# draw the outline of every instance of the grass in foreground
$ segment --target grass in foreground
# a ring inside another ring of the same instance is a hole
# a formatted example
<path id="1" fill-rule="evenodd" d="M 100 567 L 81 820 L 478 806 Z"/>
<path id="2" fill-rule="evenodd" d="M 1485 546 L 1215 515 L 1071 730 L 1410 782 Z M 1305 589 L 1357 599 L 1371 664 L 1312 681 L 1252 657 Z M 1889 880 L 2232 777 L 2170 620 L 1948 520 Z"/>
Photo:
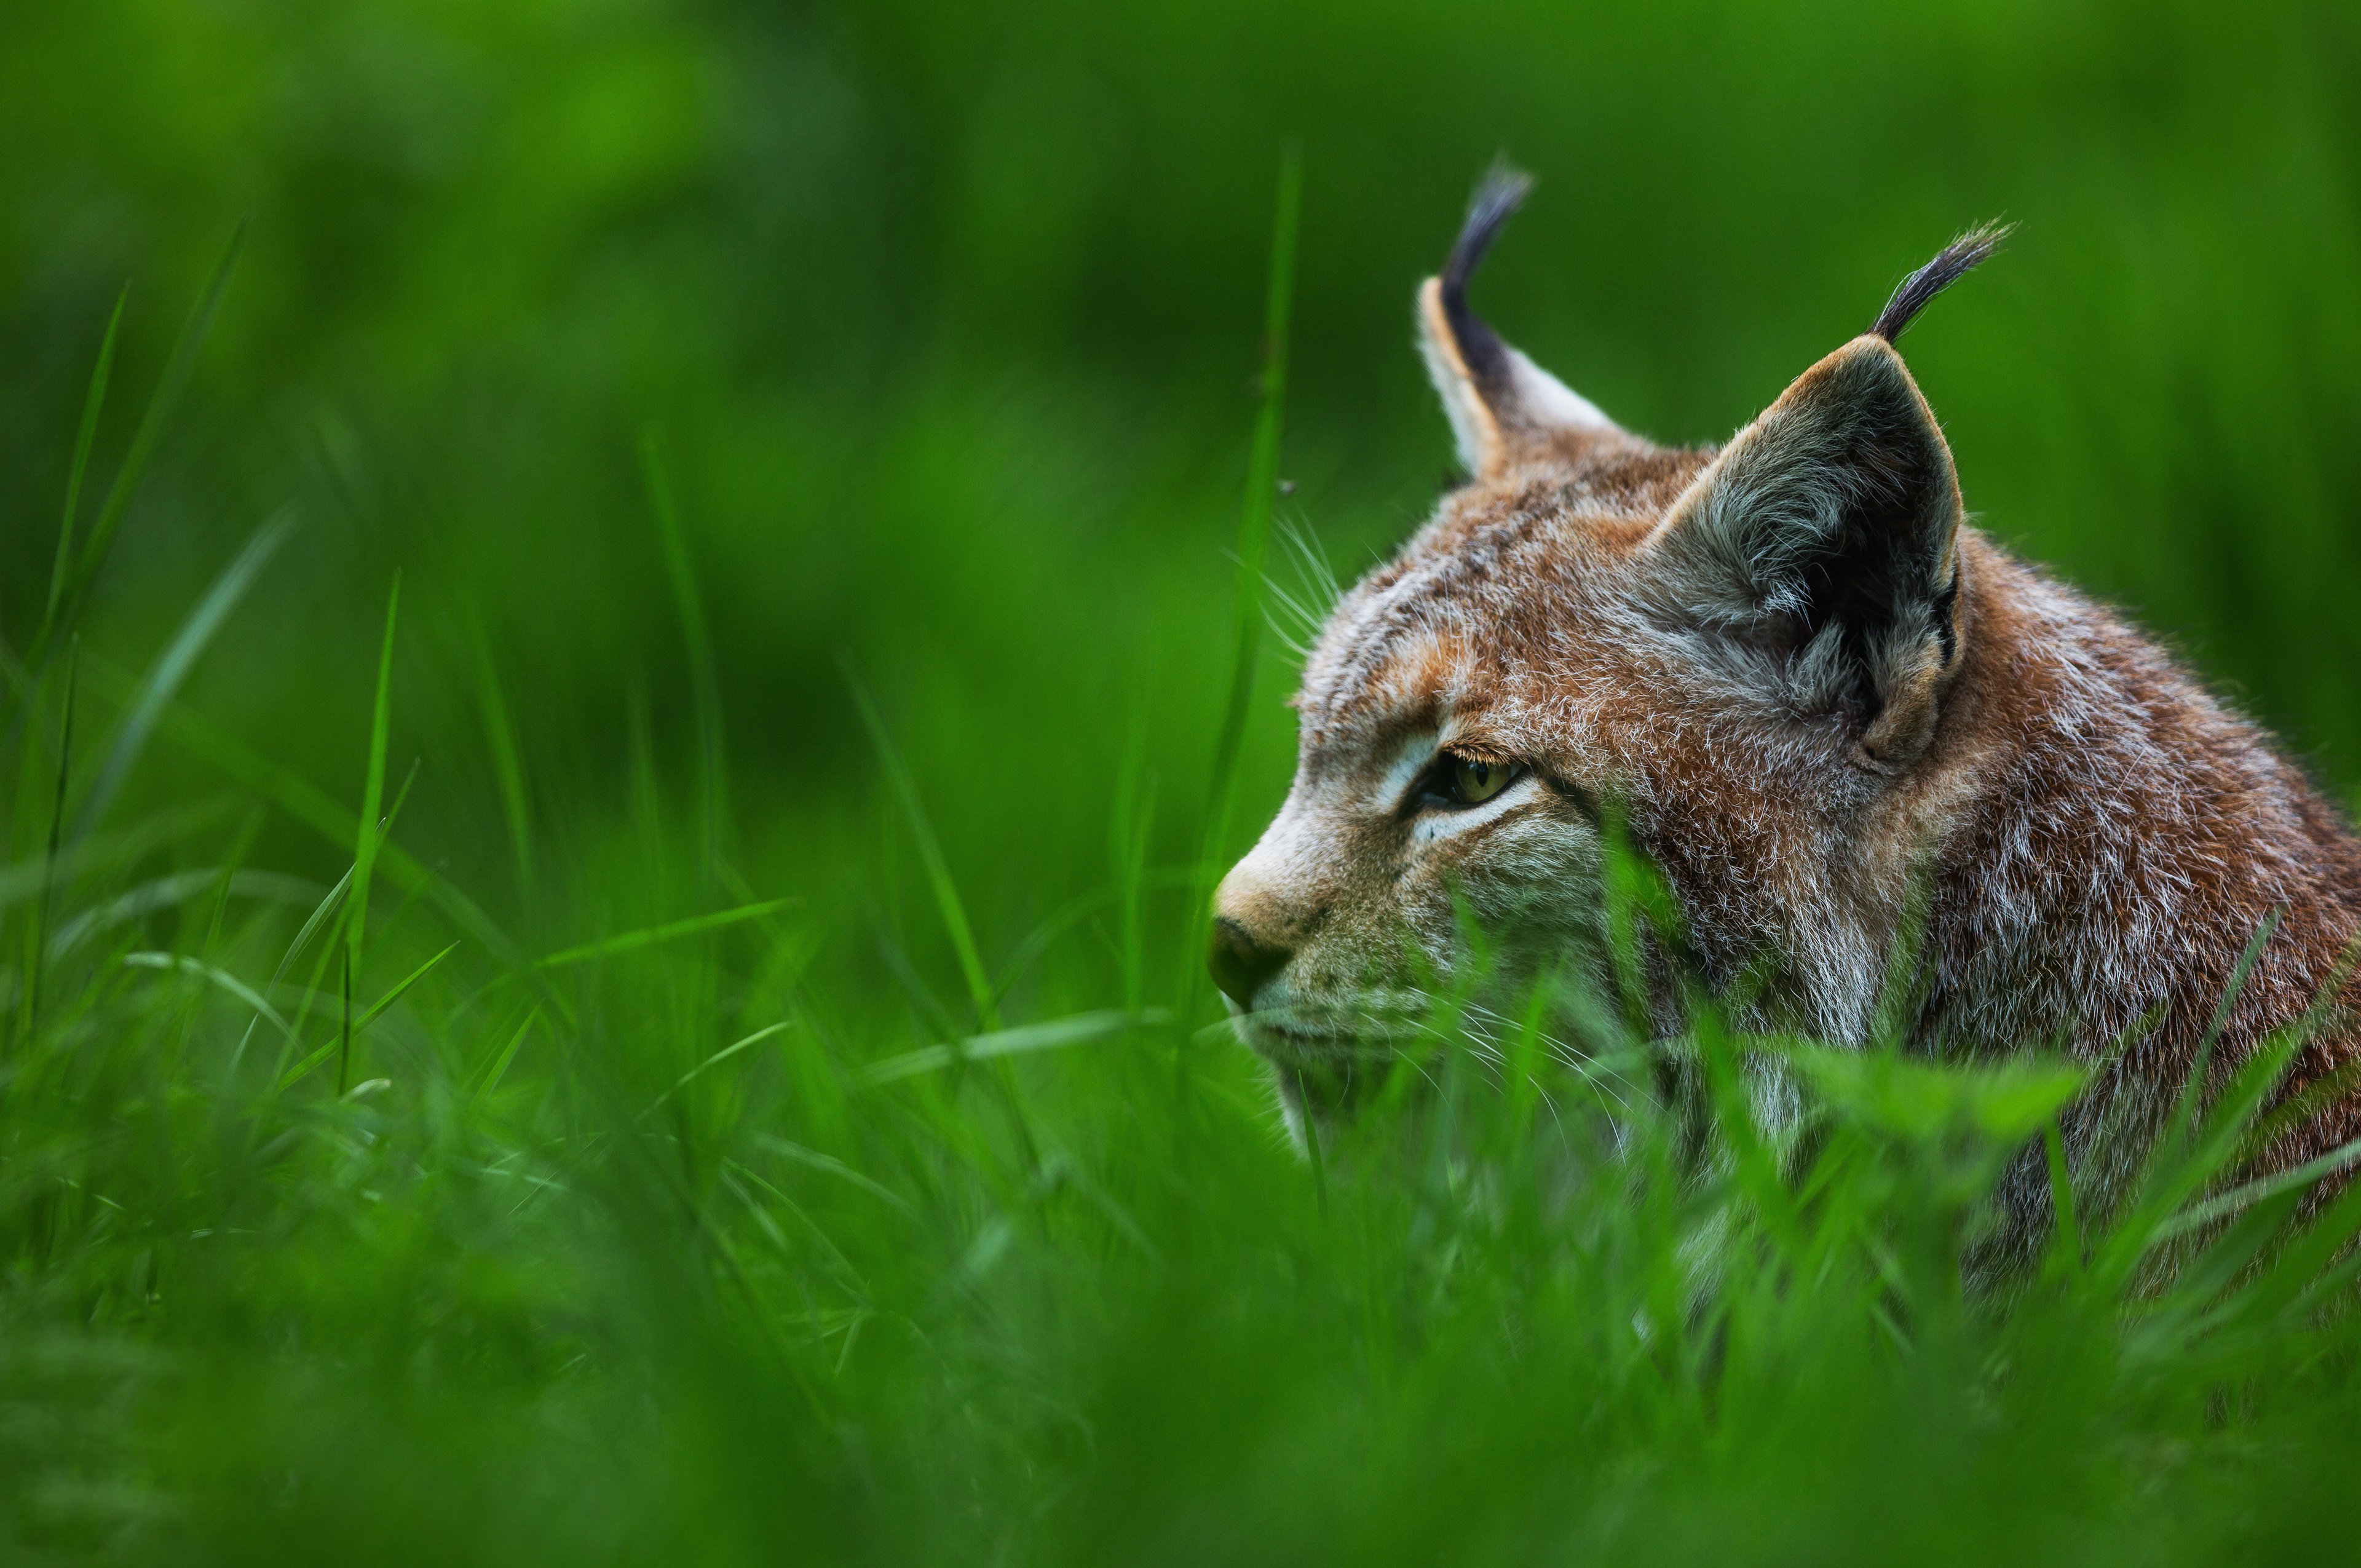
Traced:
<path id="1" fill-rule="evenodd" d="M 1136 861 L 1117 866 L 1100 981 L 987 1028 L 998 976 L 923 1036 L 814 966 L 825 935 L 807 911 L 751 900 L 526 957 L 448 884 L 280 777 L 262 795 L 55 839 L 0 873 L 12 982 L 0 1107 L 0 1454 L 14 1551 L 71 1558 L 394 1561 L 1463 1561 L 1731 1559 L 2283 1556 L 2326 1538 L 2355 1452 L 2350 1236 L 2360 1199 L 2290 1235 L 2295 1189 L 2244 1202 L 2169 1293 L 2138 1290 L 2140 1263 L 2183 1230 L 2269 1076 L 2258 1071 L 2161 1151 L 2143 1201 L 2111 1228 L 2061 1238 L 2036 1280 L 2005 1310 L 1962 1294 L 1957 1257 L 2002 1162 L 2040 1138 L 2077 1076 L 2048 1066 L 1976 1069 L 1725 1036 L 1706 1011 L 1684 1042 L 1444 1026 L 1316 1164 L 1285 1146 L 1255 1069 L 1188 1008 L 1191 919 Z M 673 886 L 712 875 L 694 811 L 637 838 L 544 853 L 544 873 L 612 893 L 664 854 Z M 73 818 L 52 776 L 70 663 L 18 688 L 19 828 Z M 264 810 L 310 813 L 358 846 L 347 878 L 325 887 L 243 863 Z M 1794 1175 L 1742 1113 L 1747 1059 L 1769 1054 L 1811 1085 L 1815 1153 Z M 1700 1154 L 1646 1087 L 1668 1051 L 1694 1064 L 1728 1115 Z M 231 756 L 235 743 L 166 706 L 168 723 Z M 402 791 L 378 770 L 369 791 L 397 825 Z"/>

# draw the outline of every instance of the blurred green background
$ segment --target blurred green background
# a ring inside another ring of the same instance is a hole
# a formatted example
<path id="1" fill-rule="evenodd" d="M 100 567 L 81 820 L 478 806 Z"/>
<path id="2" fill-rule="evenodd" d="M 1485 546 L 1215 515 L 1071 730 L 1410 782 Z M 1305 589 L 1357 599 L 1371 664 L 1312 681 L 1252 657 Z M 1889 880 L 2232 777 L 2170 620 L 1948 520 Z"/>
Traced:
<path id="1" fill-rule="evenodd" d="M 629 692 L 646 690 L 659 757 L 690 754 L 685 662 L 636 464 L 639 432 L 660 427 L 710 605 L 748 873 L 766 890 L 858 897 L 876 881 L 874 786 L 837 661 L 848 651 L 877 688 L 988 930 L 1008 932 L 1102 873 L 1105 787 L 1137 725 L 1169 795 L 1194 801 L 1225 672 L 1229 570 L 1279 148 L 1301 144 L 1306 191 L 1284 505 L 1347 577 L 1405 534 L 1433 501 L 1451 451 L 1410 344 L 1410 291 L 1444 251 L 1473 176 L 1503 150 L 1542 180 L 1479 290 L 1505 333 L 1629 425 L 1667 441 L 1721 440 L 1817 356 L 1861 328 L 1895 279 L 1967 222 L 2002 214 L 2023 225 L 2006 258 L 1933 312 L 1906 345 L 1987 527 L 2170 638 L 2343 791 L 2361 778 L 2361 21 L 2350 5 L 1934 4 L 1915 5 L 940 5 L 95 0 L 7 9 L 0 52 L 0 628 L 37 621 L 83 383 L 117 290 L 132 286 L 102 477 L 235 224 L 252 233 L 200 366 L 103 578 L 91 646 L 128 666 L 144 661 L 241 539 L 291 498 L 307 523 L 197 672 L 192 703 L 335 794 L 353 794 L 385 584 L 401 567 L 416 634 L 399 670 L 394 757 L 425 759 L 407 819 L 433 860 L 505 864 L 492 772 L 470 694 L 465 628 L 481 623 L 512 688 L 540 811 L 614 811 L 623 798 Z M 1250 737 L 1240 831 L 1283 789 L 1290 739 L 1275 648 Z"/>
<path id="2" fill-rule="evenodd" d="M 0 1471 L 42 1477 L 0 1538 L 143 1552 L 181 1528 L 220 1559 L 648 1560 L 704 1529 L 712 1558 L 1018 1559 L 1050 1540 L 1079 1562 L 1535 1555 L 1542 1541 L 1677 1561 L 1741 1545 L 1763 1561 L 1828 1561 L 1832 1541 L 1884 1541 L 1884 1561 L 2233 1547 L 2266 1515 L 2290 1553 L 2350 1475 L 2350 1365 L 2274 1326 L 2269 1374 L 2115 1334 L 2115 1302 L 1996 1341 L 1919 1310 L 1898 1358 L 1871 1246 L 1802 1310 L 1775 1269 L 1719 1329 L 1680 1316 L 1693 1233 L 1547 1166 L 1570 1208 L 1486 1230 L 1497 1152 L 1314 1172 L 1282 1146 L 1243 1052 L 1205 1053 L 1189 888 L 1234 635 L 1234 561 L 1280 151 L 1300 147 L 1304 194 L 1280 519 L 1348 580 L 1415 527 L 1446 478 L 1451 444 L 1411 346 L 1411 291 L 1444 254 L 1473 179 L 1503 152 L 1541 180 L 1477 291 L 1503 333 L 1628 425 L 1669 442 L 1720 440 L 1873 315 L 1893 282 L 1970 222 L 2005 216 L 2018 237 L 1905 341 L 1985 527 L 2161 632 L 2349 800 L 2361 759 L 2361 9 L 2317 4 L 1276 5 L 653 4 L 653 0 L 86 0 L 0 7 L 0 638 L 21 653 L 39 625 L 85 387 L 118 293 L 130 291 L 82 527 L 232 233 L 246 247 L 83 619 L 75 790 L 110 732 L 109 673 L 147 669 L 243 542 L 290 503 L 301 525 L 193 669 L 185 706 L 348 809 L 361 799 L 386 594 L 401 574 L 387 790 L 419 766 L 395 836 L 533 954 L 762 896 L 802 901 L 777 922 L 566 974 L 543 1003 L 465 919 L 443 931 L 381 873 L 364 998 L 459 936 L 464 948 L 355 1047 L 374 1100 L 257 1076 L 252 1020 L 181 957 L 258 985 L 351 852 L 159 732 L 106 820 L 126 835 L 57 893 L 61 921 L 159 877 L 236 863 L 308 878 L 253 915 L 141 906 L 55 963 L 48 1014 L 0 979 Z M 872 1093 L 878 1059 L 985 1027 L 846 673 L 876 696 L 1015 1026 L 1146 1001 L 1196 1013 L 1107 1047 Z M 697 855 L 697 685 L 640 456 L 652 432 L 676 497 L 726 718 L 725 887 Z M 1228 851 L 1250 839 L 1288 780 L 1290 652 L 1266 639 Z M 62 668 L 53 661 L 8 765 L 11 875 L 38 856 Z M 57 945 L 16 876 L 0 959 Z M 482 670 L 493 669 L 517 740 L 513 822 Z M 707 1073 L 726 1044 L 778 1020 L 785 1043 Z"/>

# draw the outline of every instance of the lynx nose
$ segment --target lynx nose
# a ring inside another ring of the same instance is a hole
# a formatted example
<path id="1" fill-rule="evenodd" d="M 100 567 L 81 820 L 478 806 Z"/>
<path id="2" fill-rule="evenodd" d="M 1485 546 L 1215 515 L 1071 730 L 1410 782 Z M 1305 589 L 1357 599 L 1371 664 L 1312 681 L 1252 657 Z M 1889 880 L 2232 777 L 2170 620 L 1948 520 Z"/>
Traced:
<path id="1" fill-rule="evenodd" d="M 1254 994 L 1286 965 L 1292 954 L 1288 949 L 1261 944 L 1238 921 L 1224 916 L 1213 922 L 1208 966 L 1216 984 L 1241 1010 L 1252 1011 Z"/>

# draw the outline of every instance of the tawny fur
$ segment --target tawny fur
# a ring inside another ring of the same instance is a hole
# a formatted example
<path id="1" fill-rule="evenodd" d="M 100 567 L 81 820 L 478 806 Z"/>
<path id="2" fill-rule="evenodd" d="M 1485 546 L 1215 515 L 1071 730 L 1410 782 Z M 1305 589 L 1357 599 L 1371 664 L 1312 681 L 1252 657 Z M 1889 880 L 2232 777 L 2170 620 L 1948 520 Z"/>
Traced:
<path id="1" fill-rule="evenodd" d="M 1931 286 L 1817 366 L 1725 448 L 1667 449 L 1624 432 L 1497 339 L 1464 306 L 1466 272 L 1518 193 L 1488 185 L 1453 268 L 1420 294 L 1424 348 L 1474 477 L 1337 606 L 1307 663 L 1300 694 L 1301 762 L 1287 804 L 1220 892 L 1216 967 L 1255 1043 L 1283 1068 L 1351 1062 L 1353 1049 L 1413 1022 L 1425 991 L 1461 959 L 1456 896 L 1506 943 L 1510 981 L 1599 947 L 1602 803 L 1664 873 L 1708 981 L 1770 972 L 1747 1021 L 1857 1045 L 1868 1038 L 1914 894 L 1926 911 L 1908 1034 L 1917 1049 L 1982 1058 L 2061 1046 L 2101 1067 L 2063 1128 L 2080 1201 L 2108 1212 L 2190 1075 L 2243 949 L 2268 920 L 2279 922 L 2222 1028 L 2208 1079 L 2215 1084 L 2339 980 L 2361 916 L 2361 842 L 2294 765 L 2118 616 L 2024 564 L 1963 521 L 1948 447 L 1891 343 Z M 1499 799 L 1466 811 L 1420 811 L 1404 797 L 1436 747 L 1528 770 Z M 2026 1256 L 2050 1222 L 2046 1177 L 2030 1151 L 2004 1178 L 2000 1255 Z M 2361 1099 L 2337 1093 L 2257 1159 L 2280 1169 L 2361 1135 Z M 2357 1051 L 2344 1007 L 2297 1059 L 2281 1100 L 2342 1071 Z M 1953 248 L 1947 282 L 1996 240 L 1983 230 Z"/>

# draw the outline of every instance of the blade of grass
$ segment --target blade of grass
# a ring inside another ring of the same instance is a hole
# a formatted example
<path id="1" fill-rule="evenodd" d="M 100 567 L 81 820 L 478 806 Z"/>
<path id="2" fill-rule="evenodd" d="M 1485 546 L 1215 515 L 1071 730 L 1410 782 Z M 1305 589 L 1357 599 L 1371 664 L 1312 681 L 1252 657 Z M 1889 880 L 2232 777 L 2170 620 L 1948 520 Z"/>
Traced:
<path id="1" fill-rule="evenodd" d="M 548 970 L 609 956 L 762 917 L 797 903 L 794 898 L 782 898 L 636 930 L 554 953 L 535 961 L 535 969 Z"/>
<path id="2" fill-rule="evenodd" d="M 961 966 L 983 1031 L 998 1030 L 1000 1023 L 990 976 L 981 958 L 958 891 L 915 785 L 868 691 L 849 661 L 844 665 L 845 676 L 919 853 L 941 918 Z"/>
<path id="3" fill-rule="evenodd" d="M 156 911 L 176 907 L 209 890 L 220 894 L 302 906 L 311 902 L 317 885 L 300 878 L 228 865 L 195 869 L 143 883 L 103 904 L 89 906 L 56 928 L 47 946 L 51 958 L 63 956 L 92 937 Z"/>
<path id="4" fill-rule="evenodd" d="M 58 611 L 47 620 L 28 663 L 38 666 L 56 634 L 71 624 L 104 562 L 153 454 L 163 426 L 186 385 L 243 248 L 249 225 L 241 220 L 184 327 L 146 409 L 91 532 L 58 599 Z"/>
<path id="5" fill-rule="evenodd" d="M 122 962 L 127 967 L 179 971 L 200 978 L 236 998 L 285 1034 L 291 1032 L 288 1023 L 264 997 L 231 973 L 191 957 L 158 951 L 141 951 L 126 955 Z"/>
<path id="6" fill-rule="evenodd" d="M 2356 1139 L 2290 1169 L 2250 1181 L 2179 1212 L 2157 1226 L 2155 1234 L 2158 1241 L 2169 1240 L 2267 1200 L 2313 1183 L 2361 1163 L 2361 1139 Z"/>
<path id="7" fill-rule="evenodd" d="M 2283 1234 L 2288 1222 L 2304 1201 L 2305 1193 L 2300 1183 L 2280 1186 L 2271 1192 L 2257 1194 L 2235 1212 L 2235 1218 L 2183 1265 L 2160 1302 L 2159 1319 L 2191 1315 L 2217 1299 L 2235 1280 L 2246 1274 L 2253 1260 Z M 2235 1212 L 2227 1210 L 2216 1213 L 2217 1220 Z"/>
<path id="8" fill-rule="evenodd" d="M 357 835 L 352 886 L 346 926 L 348 969 L 357 970 L 363 958 L 369 890 L 381 832 L 380 819 L 390 721 L 391 669 L 401 579 L 397 570 L 390 594 L 379 667 L 362 806 Z"/>
<path id="9" fill-rule="evenodd" d="M 1545 971 L 1533 981 L 1507 1063 L 1511 1114 L 1510 1126 L 1520 1138 L 1529 1134 L 1537 1102 L 1545 1098 L 1542 1091 L 1543 1026 L 1559 987 L 1555 971 Z"/>
<path id="10" fill-rule="evenodd" d="M 2276 1097 L 2268 1109 L 2251 1116 L 2228 1160 L 2235 1164 L 2245 1164 L 2257 1157 L 2292 1129 L 2312 1122 L 2324 1109 L 2347 1098 L 2361 1080 L 2361 1062 L 2347 1061 L 2319 1076 L 2295 1093 Z M 2302 1014 L 2284 1030 L 2298 1049 L 2317 1036 L 2336 1009 L 2356 968 L 2361 968 L 2361 932 L 2348 940 Z"/>
<path id="11" fill-rule="evenodd" d="M 120 722 L 99 774 L 83 799 L 73 830 L 78 839 L 94 829 L 148 740 L 162 711 L 226 620 L 296 524 L 294 509 L 287 506 L 264 523 L 222 573 L 194 608 L 143 679 L 129 711 Z"/>
<path id="12" fill-rule="evenodd" d="M 344 977 L 345 1007 L 340 1021 L 347 1030 L 350 1025 L 349 994 L 354 955 L 350 943 L 331 938 L 324 946 L 305 985 L 292 1022 L 295 1033 L 300 1036 L 309 1020 L 311 1008 L 328 962 L 336 959 Z M 390 808 L 378 817 L 371 839 L 381 850 L 388 843 L 419 771 L 419 760 L 414 759 Z M 352 920 L 365 911 L 365 899 L 349 892 L 339 913 L 338 933 L 349 938 Z M 380 938 L 381 941 L 420 894 L 436 884 L 431 883 L 405 884 L 407 895 Z M 357 861 L 346 873 L 346 884 L 357 888 L 361 867 Z"/>
<path id="13" fill-rule="evenodd" d="M 774 1037 L 793 1026 L 793 1020 L 786 1020 L 769 1025 L 745 1036 L 708 1057 L 683 1075 L 642 1113 L 642 1118 L 659 1109 L 683 1088 L 711 1068 L 763 1041 Z"/>
<path id="14" fill-rule="evenodd" d="M 1777 1155 L 1764 1135 L 1746 1078 L 1746 1064 L 1711 998 L 1692 991 L 1687 1006 L 1692 1036 L 1698 1047 L 1708 1091 L 1722 1133 L 1731 1146 L 1739 1185 L 1751 1200 L 1769 1238 L 1793 1260 L 1806 1253 L 1806 1235 L 1792 1196 L 1780 1175 Z"/>
<path id="15" fill-rule="evenodd" d="M 2044 1146 L 2054 1212 L 2056 1254 L 2070 1267 L 2080 1270 L 2082 1255 L 2070 1179 L 2059 1120 L 2054 1115 L 2044 1129 Z"/>
<path id="16" fill-rule="evenodd" d="M 2276 909 L 2263 921 L 2240 955 L 2222 998 L 2199 1045 L 2194 1067 L 2157 1146 L 2168 1157 L 2180 1155 L 2196 1120 L 2213 1050 L 2265 946 L 2277 930 L 2284 910 Z"/>
<path id="17" fill-rule="evenodd" d="M 2158 1241 L 2158 1228 L 2211 1172 L 2200 1157 L 2203 1137 L 2199 1117 L 2215 1047 L 2259 956 L 2278 927 L 2282 912 L 2275 909 L 2259 926 L 2244 948 L 2195 1052 L 2191 1069 L 2162 1129 L 2147 1150 L 2133 1204 L 2098 1250 L 2092 1273 L 2111 1290 L 2125 1284 Z M 2221 1109 L 2217 1104 L 2212 1124 L 2219 1124 Z"/>
<path id="18" fill-rule="evenodd" d="M 483 1085 L 475 1091 L 474 1102 L 479 1107 L 483 1106 L 502 1078 L 540 1014 L 538 1007 L 528 1008 L 525 1017 L 489 1066 Z"/>
<path id="19" fill-rule="evenodd" d="M 486 735 L 496 770 L 522 890 L 530 897 L 533 883 L 533 854 L 528 790 L 524 766 L 487 635 L 478 618 L 470 621 L 470 645 Z"/>
<path id="20" fill-rule="evenodd" d="M 1104 1039 L 1133 1028 L 1156 1026 L 1170 1021 L 1170 1014 L 1154 1009 L 1136 1013 L 1118 1010 L 1100 1010 L 1047 1023 L 979 1034 L 956 1042 L 928 1047 L 873 1062 L 857 1072 L 856 1080 L 862 1087 L 875 1087 L 966 1062 L 1005 1058 Z"/>
<path id="21" fill-rule="evenodd" d="M 339 1057 L 339 1097 L 345 1092 L 344 1084 L 353 1041 L 365 1033 L 366 1029 L 462 944 L 456 941 L 434 955 L 356 1017 L 351 1014 L 349 954 L 342 970 L 341 994 L 345 1018 L 337 1034 L 280 1075 L 272 1092 L 284 1093 L 334 1053 Z"/>
<path id="22" fill-rule="evenodd" d="M 2317 1014 L 2308 1014 L 2294 1025 L 2268 1035 L 2235 1073 L 2203 1126 L 2191 1135 L 2191 1151 L 2184 1163 L 2176 1202 L 2205 1181 L 2229 1169 L 2250 1127 L 2269 1094 L 2282 1080 L 2318 1023 Z"/>
<path id="23" fill-rule="evenodd" d="M 352 869 L 348 868 L 344 875 L 319 901 L 278 964 L 270 982 L 273 988 L 279 985 L 302 950 L 336 911 L 340 910 L 351 883 Z M 253 1029 L 250 1024 L 232 1054 L 225 1077 L 234 1077 L 251 1041 Z M 282 1048 L 280 1059 L 283 1066 L 286 1049 Z"/>
<path id="24" fill-rule="evenodd" d="M 726 759 L 719 683 L 706 615 L 674 495 L 664 464 L 658 433 L 652 427 L 642 433 L 641 451 L 645 485 L 662 540 L 668 576 L 690 663 L 697 732 L 701 859 L 708 891 L 718 864 L 726 818 Z"/>
<path id="25" fill-rule="evenodd" d="M 757 1134 L 754 1142 L 785 1158 L 841 1179 L 887 1202 L 906 1215 L 916 1215 L 909 1201 L 892 1190 L 839 1159 L 793 1142 L 769 1134 Z"/>
<path id="26" fill-rule="evenodd" d="M 64 594 L 71 563 L 73 532 L 89 461 L 105 399 L 119 329 L 130 289 L 127 282 L 115 302 L 104 334 L 85 400 L 71 462 L 42 630 L 43 638 L 57 614 Z"/>
<path id="27" fill-rule="evenodd" d="M 2202 1125 L 2188 1135 L 2189 1149 L 2166 1185 L 2161 1205 L 2169 1210 L 2214 1176 L 2234 1167 L 2243 1151 L 2254 1153 L 2253 1129 L 2267 1098 L 2284 1078 L 2298 1053 L 2312 1039 L 2339 1003 L 2356 949 L 2350 946 L 2301 1016 L 2269 1035 L 2237 1069 Z M 2159 1218 L 2158 1239 L 2179 1234 L 2188 1228 Z"/>
<path id="28" fill-rule="evenodd" d="M 363 1031 L 459 947 L 461 942 L 454 941 L 434 954 L 391 988 L 357 1019 L 353 1026 L 356 1033 Z"/>
<path id="29" fill-rule="evenodd" d="M 1316 1103 L 1312 1087 L 1303 1072 L 1299 1069 L 1294 1072 L 1298 1102 L 1304 1109 L 1301 1118 L 1301 1140 L 1312 1168 L 1318 1214 L 1323 1223 L 1329 1217 L 1329 1194 L 1323 1129 L 1311 1110 Z"/>
<path id="30" fill-rule="evenodd" d="M 245 872 L 244 864 L 261 831 L 269 815 L 267 803 L 257 801 L 251 804 L 223 856 L 209 890 L 208 911 L 203 919 L 205 934 L 198 950 L 209 959 L 219 952 L 223 927 L 229 904 Z M 302 903 L 309 894 L 309 884 L 303 884 L 302 894 L 291 902 Z"/>
<path id="31" fill-rule="evenodd" d="M 2273 1315 L 2320 1288 L 2332 1260 L 2346 1253 L 2355 1235 L 2361 1231 L 2361 1182 L 2348 1186 L 2323 1214 L 2308 1225 L 2271 1264 L 2268 1269 L 2241 1290 L 2240 1310 L 2260 1316 Z"/>
<path id="32" fill-rule="evenodd" d="M 45 854 L 41 890 L 27 953 L 27 979 L 23 1032 L 28 1036 L 37 1024 L 42 978 L 48 966 L 45 947 L 53 910 L 70 772 L 71 751 L 78 676 L 80 641 L 78 636 L 70 642 L 51 817 Z"/>
<path id="33" fill-rule="evenodd" d="M 1118 951 L 1122 972 L 1123 1006 L 1135 1011 L 1144 1004 L 1146 950 L 1145 936 L 1147 859 L 1151 845 L 1155 807 L 1155 783 L 1144 775 L 1149 703 L 1136 699 L 1132 706 L 1134 716 L 1117 783 L 1109 826 L 1109 846 L 1119 919 Z"/>

